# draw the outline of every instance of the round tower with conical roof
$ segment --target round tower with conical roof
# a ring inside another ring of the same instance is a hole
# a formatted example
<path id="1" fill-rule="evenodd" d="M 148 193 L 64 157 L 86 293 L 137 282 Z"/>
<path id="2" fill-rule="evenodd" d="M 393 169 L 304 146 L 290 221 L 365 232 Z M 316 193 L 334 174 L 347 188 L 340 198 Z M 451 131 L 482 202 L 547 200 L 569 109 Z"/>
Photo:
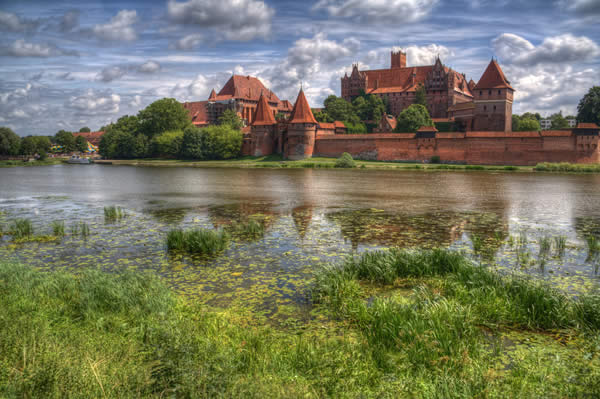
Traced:
<path id="1" fill-rule="evenodd" d="M 514 90 L 505 76 L 500 66 L 496 61 L 492 59 L 479 81 L 472 90 L 474 98 L 474 103 L 475 107 L 472 130 L 479 131 L 491 131 L 512 132 L 512 107 Z"/>
<path id="2" fill-rule="evenodd" d="M 291 160 L 298 160 L 312 157 L 314 149 L 317 126 L 317 122 L 313 114 L 302 89 L 299 93 L 288 124 L 287 133 L 287 139 L 284 145 L 284 157 Z"/>
<path id="3" fill-rule="evenodd" d="M 273 112 L 265 96 L 261 93 L 257 106 L 252 118 L 253 121 L 251 125 L 249 149 L 250 154 L 246 154 L 244 155 L 263 156 L 272 154 L 275 152 L 276 132 L 277 123 L 274 117 Z"/>

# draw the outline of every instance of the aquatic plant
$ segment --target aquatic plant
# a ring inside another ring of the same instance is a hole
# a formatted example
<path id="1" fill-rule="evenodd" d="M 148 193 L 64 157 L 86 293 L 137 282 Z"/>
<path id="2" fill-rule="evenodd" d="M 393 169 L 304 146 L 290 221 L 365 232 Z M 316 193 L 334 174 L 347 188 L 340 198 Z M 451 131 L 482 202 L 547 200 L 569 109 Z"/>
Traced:
<path id="1" fill-rule="evenodd" d="M 168 250 L 175 250 L 184 251 L 190 253 L 210 255 L 215 255 L 225 250 L 229 244 L 230 236 L 226 231 L 222 230 L 218 231 L 206 229 L 189 230 L 185 231 L 180 229 L 174 229 L 167 232 L 166 243 Z"/>
<path id="2" fill-rule="evenodd" d="M 588 259 L 592 259 L 596 257 L 600 252 L 600 241 L 593 235 L 588 235 L 586 238 L 586 242 L 588 250 Z"/>
<path id="3" fill-rule="evenodd" d="M 538 163 L 533 170 L 538 171 L 561 172 L 568 172 L 591 173 L 596 173 L 600 172 L 600 164 L 573 164 L 564 162 L 562 163 Z"/>
<path id="4" fill-rule="evenodd" d="M 75 236 L 79 234 L 79 231 L 80 223 L 75 223 L 71 225 L 71 235 L 74 236 Z"/>
<path id="5" fill-rule="evenodd" d="M 539 255 L 540 257 L 544 257 L 548 255 L 550 251 L 551 247 L 551 238 L 548 236 L 544 236 L 540 238 L 539 243 Z"/>
<path id="6" fill-rule="evenodd" d="M 123 218 L 125 217 L 125 213 L 123 209 L 121 207 L 115 206 L 107 206 L 109 207 L 104 207 L 104 212 L 105 222 L 112 222 L 119 221 Z"/>
<path id="7" fill-rule="evenodd" d="M 19 239 L 30 236 L 34 235 L 34 230 L 32 222 L 28 219 L 21 218 L 14 220 L 11 226 L 10 232 L 14 239 Z"/>
<path id="8" fill-rule="evenodd" d="M 246 222 L 235 222 L 231 224 L 226 227 L 227 232 L 236 237 L 252 239 L 256 239 L 260 238 L 264 235 L 265 231 L 264 224 L 254 219 L 251 219 Z"/>
<path id="9" fill-rule="evenodd" d="M 80 233 L 82 238 L 87 239 L 90 233 L 90 230 L 88 224 L 85 222 L 80 222 Z"/>
<path id="10" fill-rule="evenodd" d="M 480 253 L 483 247 L 483 242 L 482 238 L 478 235 L 473 233 L 470 237 L 471 239 L 473 250 L 476 254 Z"/>
<path id="11" fill-rule="evenodd" d="M 564 236 L 556 236 L 558 237 L 554 237 L 554 246 L 555 256 L 562 258 L 564 255 L 566 247 L 567 238 Z"/>
<path id="12" fill-rule="evenodd" d="M 64 221 L 60 220 L 62 221 L 52 221 L 51 225 L 52 227 L 53 235 L 59 237 L 64 237 L 65 233 L 65 226 Z"/>

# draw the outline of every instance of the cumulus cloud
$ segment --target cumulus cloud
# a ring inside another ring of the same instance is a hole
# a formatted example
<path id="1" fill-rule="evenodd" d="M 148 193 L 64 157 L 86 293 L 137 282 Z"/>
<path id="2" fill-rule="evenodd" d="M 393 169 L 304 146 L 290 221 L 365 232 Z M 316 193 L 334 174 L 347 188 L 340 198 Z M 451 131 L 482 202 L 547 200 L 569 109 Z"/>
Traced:
<path id="1" fill-rule="evenodd" d="M 201 34 L 195 33 L 197 34 L 193 34 L 187 35 L 173 43 L 172 43 L 170 47 L 180 50 L 189 50 L 193 49 L 203 42 L 204 36 Z"/>
<path id="2" fill-rule="evenodd" d="M 268 38 L 271 32 L 271 24 L 275 11 L 263 1 L 255 0 L 191 0 L 180 2 L 173 0 L 169 0 L 167 7 L 168 17 L 173 23 L 196 26 L 202 28 L 213 28 L 228 40 L 247 41 L 257 38 Z"/>
<path id="3" fill-rule="evenodd" d="M 135 95 L 130 103 L 130 106 L 138 108 L 141 106 L 142 100 L 140 95 Z"/>
<path id="4" fill-rule="evenodd" d="M 98 74 L 97 79 L 104 82 L 110 82 L 114 80 L 119 79 L 127 73 L 127 69 L 117 66 L 113 66 L 111 67 L 106 67 Z"/>
<path id="5" fill-rule="evenodd" d="M 517 65 L 528 66 L 551 63 L 559 64 L 585 61 L 590 60 L 600 55 L 600 47 L 592 40 L 584 36 L 578 37 L 568 34 L 545 38 L 541 44 L 536 46 L 524 38 L 514 34 L 508 33 L 504 33 L 493 40 L 492 44 L 497 55 L 502 59 Z"/>
<path id="6" fill-rule="evenodd" d="M 19 32 L 25 32 L 34 30 L 38 28 L 40 24 L 39 20 L 28 19 L 20 17 L 13 13 L 6 12 L 0 11 L 0 31 Z"/>
<path id="7" fill-rule="evenodd" d="M 98 114 L 115 114 L 119 112 L 119 105 L 121 101 L 121 97 L 118 94 L 98 92 L 91 89 L 78 96 L 71 96 L 64 104 L 66 108 L 72 109 L 79 115 L 87 115 L 94 116 Z"/>
<path id="8" fill-rule="evenodd" d="M 140 64 L 129 64 L 110 66 L 106 67 L 96 76 L 96 80 L 104 82 L 110 82 L 119 79 L 128 74 L 135 73 L 152 74 L 160 71 L 161 67 L 159 63 L 155 61 L 150 60 Z"/>
<path id="9" fill-rule="evenodd" d="M 80 12 L 76 10 L 72 10 L 64 14 L 59 23 L 58 28 L 60 32 L 66 33 L 72 31 L 79 26 L 79 18 Z"/>
<path id="10" fill-rule="evenodd" d="M 149 74 L 158 72 L 161 68 L 160 64 L 157 62 L 150 60 L 151 61 L 147 61 L 136 68 L 140 72 Z"/>
<path id="11" fill-rule="evenodd" d="M 79 55 L 77 51 L 68 50 L 62 49 L 50 44 L 34 43 L 27 42 L 23 39 L 18 39 L 10 46 L 0 48 L 0 55 L 19 57 L 40 57 L 44 58 L 58 56 L 77 56 Z"/>
<path id="12" fill-rule="evenodd" d="M 92 29 L 92 31 L 99 39 L 111 41 L 132 41 L 137 39 L 137 34 L 133 26 L 137 21 L 137 12 L 134 10 L 122 10 L 107 23 L 95 25 Z"/>
<path id="13" fill-rule="evenodd" d="M 321 0 L 312 8 L 315 10 L 325 9 L 330 16 L 343 18 L 347 18 L 362 22 L 371 23 L 410 23 L 418 21 L 429 15 L 439 0 Z"/>

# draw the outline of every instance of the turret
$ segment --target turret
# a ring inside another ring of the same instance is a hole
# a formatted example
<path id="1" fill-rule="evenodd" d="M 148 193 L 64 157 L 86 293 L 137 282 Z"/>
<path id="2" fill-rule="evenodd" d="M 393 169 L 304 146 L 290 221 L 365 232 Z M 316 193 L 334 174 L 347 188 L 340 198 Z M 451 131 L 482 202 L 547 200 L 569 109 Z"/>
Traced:
<path id="1" fill-rule="evenodd" d="M 475 105 L 474 116 L 474 124 L 473 129 L 477 131 L 495 131 L 512 132 L 512 107 L 514 90 L 505 76 L 498 63 L 492 59 L 479 81 L 472 90 Z"/>
<path id="2" fill-rule="evenodd" d="M 397 52 L 391 51 L 391 67 L 392 69 L 399 68 L 405 68 L 406 66 L 406 53 L 399 51 Z"/>
<path id="3" fill-rule="evenodd" d="M 256 109 L 253 115 L 250 134 L 250 155 L 258 156 L 271 155 L 276 147 L 276 125 L 277 123 L 273 115 L 273 112 L 270 107 L 265 96 L 261 93 Z"/>
<path id="4" fill-rule="evenodd" d="M 315 141 L 317 123 L 302 89 L 299 93 L 290 118 L 287 133 L 287 142 L 284 149 L 284 156 L 289 159 L 294 160 L 303 159 L 312 157 Z"/>

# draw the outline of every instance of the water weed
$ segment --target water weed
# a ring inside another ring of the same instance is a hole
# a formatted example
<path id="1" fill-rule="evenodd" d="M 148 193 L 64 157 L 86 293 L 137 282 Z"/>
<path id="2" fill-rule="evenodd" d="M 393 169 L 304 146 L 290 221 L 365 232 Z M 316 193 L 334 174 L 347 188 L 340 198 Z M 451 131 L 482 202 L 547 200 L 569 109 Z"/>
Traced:
<path id="1" fill-rule="evenodd" d="M 227 232 L 236 237 L 248 239 L 258 239 L 264 236 L 265 230 L 264 224 L 257 220 L 251 219 L 246 222 L 235 222 L 231 224 L 226 227 Z"/>
<path id="2" fill-rule="evenodd" d="M 119 221 L 125 217 L 125 213 L 124 211 L 121 207 L 115 206 L 107 206 L 109 207 L 104 207 L 104 214 L 105 222 L 108 223 Z"/>
<path id="3" fill-rule="evenodd" d="M 17 219 L 13 221 L 11 227 L 10 232 L 14 239 L 21 239 L 30 236 L 34 235 L 34 230 L 32 222 L 28 219 Z"/>
<path id="4" fill-rule="evenodd" d="M 189 230 L 185 231 L 180 229 L 172 229 L 167 234 L 166 241 L 167 249 L 182 251 L 195 254 L 212 255 L 218 254 L 226 249 L 229 243 L 230 237 L 226 231 L 222 230 L 218 231 L 206 229 Z"/>
<path id="5" fill-rule="evenodd" d="M 53 221 L 51 225 L 52 227 L 53 235 L 59 237 L 64 237 L 65 233 L 65 226 L 64 221 Z"/>
<path id="6" fill-rule="evenodd" d="M 563 257 L 565 252 L 567 239 L 565 236 L 556 236 L 558 237 L 554 237 L 554 248 L 555 256 L 559 258 Z"/>
<path id="7" fill-rule="evenodd" d="M 600 241 L 593 235 L 588 235 L 586 238 L 586 242 L 588 250 L 588 260 L 591 260 L 597 257 L 600 252 Z"/>

